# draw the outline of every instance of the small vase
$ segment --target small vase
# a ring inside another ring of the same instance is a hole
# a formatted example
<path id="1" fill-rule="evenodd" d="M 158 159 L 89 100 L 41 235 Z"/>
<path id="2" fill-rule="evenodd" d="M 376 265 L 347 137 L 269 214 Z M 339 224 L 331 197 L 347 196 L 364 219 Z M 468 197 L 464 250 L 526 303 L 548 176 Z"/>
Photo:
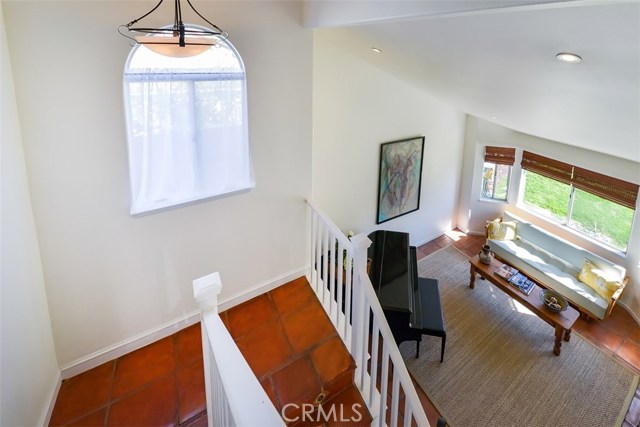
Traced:
<path id="1" fill-rule="evenodd" d="M 491 251 L 489 245 L 484 245 L 481 250 L 479 254 L 479 261 L 485 264 L 491 264 L 492 258 L 493 260 L 494 255 Z"/>

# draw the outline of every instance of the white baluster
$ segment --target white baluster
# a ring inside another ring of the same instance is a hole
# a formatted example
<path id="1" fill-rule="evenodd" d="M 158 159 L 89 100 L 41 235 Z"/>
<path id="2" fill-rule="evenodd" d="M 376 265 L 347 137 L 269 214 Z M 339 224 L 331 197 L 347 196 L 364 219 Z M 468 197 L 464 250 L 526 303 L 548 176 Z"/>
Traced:
<path id="1" fill-rule="evenodd" d="M 391 420 L 390 425 L 397 425 L 398 414 L 399 398 L 399 374 L 394 363 L 394 368 L 392 372 L 393 373 L 392 382 L 392 395 L 391 416 Z"/>
<path id="2" fill-rule="evenodd" d="M 344 337 L 345 343 L 349 349 L 353 348 L 352 320 L 353 293 L 353 274 L 346 275 L 345 315 L 345 322 Z M 347 260 L 347 267 L 348 271 L 353 271 L 353 256 L 349 253 Z"/>
<path id="3" fill-rule="evenodd" d="M 366 277 L 366 271 L 367 249 L 371 244 L 371 240 L 363 234 L 355 235 L 351 240 L 354 248 L 354 265 L 352 298 L 353 302 L 352 313 L 353 318 L 352 323 L 352 354 L 358 365 L 356 369 L 355 376 L 358 388 L 362 390 L 364 385 L 362 379 L 363 377 L 362 370 L 367 368 L 361 364 L 364 354 L 365 333 L 368 334 L 368 329 L 365 331 L 365 300 L 364 285 L 362 282 L 363 273 Z"/>
<path id="4" fill-rule="evenodd" d="M 320 274 L 322 266 L 322 234 L 323 224 L 319 221 L 316 228 L 316 234 L 315 238 L 316 246 L 316 257 L 314 265 L 314 269 L 316 270 L 316 280 L 312 287 L 316 293 L 316 295 L 320 296 L 320 290 L 321 292 L 320 283 L 321 281 Z"/>
<path id="5" fill-rule="evenodd" d="M 373 406 L 374 404 L 377 393 L 376 382 L 377 382 L 379 351 L 379 328 L 376 320 L 374 317 L 373 322 L 372 334 L 373 334 L 372 340 L 371 357 L 372 355 L 371 370 L 371 378 L 369 394 L 368 398 L 370 406 Z"/>
<path id="6" fill-rule="evenodd" d="M 412 425 L 412 420 L 421 427 L 428 427 L 429 423 L 410 376 L 407 370 L 381 306 L 366 272 L 367 260 L 367 250 L 372 242 L 364 235 L 357 235 L 349 241 L 335 224 L 318 208 L 308 201 L 313 216 L 317 222 L 312 231 L 315 237 L 310 240 L 315 249 L 315 259 L 311 268 L 316 270 L 319 284 L 314 288 L 325 309 L 357 364 L 354 380 L 372 414 L 377 414 L 374 418 L 374 424 L 385 426 L 388 407 L 387 394 L 391 385 L 391 410 L 390 418 L 397 419 L 400 414 L 399 402 L 400 392 L 404 393 L 405 401 L 403 416 L 405 426 Z M 380 377 L 381 389 L 379 394 L 376 386 L 379 365 L 378 352 L 382 352 Z M 340 272 L 343 250 L 347 249 L 344 280 Z M 369 352 L 369 321 L 372 317 L 371 356 Z M 393 384 L 389 384 L 389 375 L 390 363 L 393 370 Z M 343 303 L 339 302 L 342 295 L 341 281 L 345 291 Z M 344 318 L 341 320 L 341 308 L 344 303 L 345 309 Z M 371 371 L 366 370 L 370 357 L 374 357 L 371 361 Z M 338 240 L 338 249 L 336 253 L 335 244 Z"/>
<path id="7" fill-rule="evenodd" d="M 378 420 L 379 426 L 384 426 L 385 424 L 387 404 L 388 382 L 389 355 L 386 346 L 383 346 L 382 359 L 382 368 L 380 380 L 381 384 L 381 392 L 379 414 L 379 418 Z"/>
<path id="8" fill-rule="evenodd" d="M 311 211 L 310 237 L 310 261 L 309 282 L 314 289 L 317 281 L 317 269 L 315 268 L 316 256 L 317 244 L 316 246 L 318 219 L 316 212 Z"/>

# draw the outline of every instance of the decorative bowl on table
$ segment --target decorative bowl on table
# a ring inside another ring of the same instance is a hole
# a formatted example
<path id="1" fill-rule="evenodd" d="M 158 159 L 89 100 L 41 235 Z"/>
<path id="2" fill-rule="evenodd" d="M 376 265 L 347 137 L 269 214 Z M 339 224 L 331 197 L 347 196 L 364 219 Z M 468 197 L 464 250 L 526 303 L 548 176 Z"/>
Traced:
<path id="1" fill-rule="evenodd" d="M 568 306 L 568 303 L 566 299 L 555 291 L 547 289 L 542 289 L 539 294 L 540 298 L 548 309 L 554 312 L 560 312 L 566 310 Z"/>

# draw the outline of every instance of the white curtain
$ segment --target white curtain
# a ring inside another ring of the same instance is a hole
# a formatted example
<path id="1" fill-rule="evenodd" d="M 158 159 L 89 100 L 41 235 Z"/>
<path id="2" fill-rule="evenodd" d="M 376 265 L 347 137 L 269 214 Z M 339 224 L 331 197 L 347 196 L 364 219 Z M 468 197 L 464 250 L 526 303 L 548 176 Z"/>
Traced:
<path id="1" fill-rule="evenodd" d="M 127 101 L 127 116 L 132 196 L 132 214 L 138 213 L 249 188 L 254 186 L 247 134 L 245 81 L 243 73 L 212 74 L 202 73 L 170 73 L 137 73 L 125 76 L 125 97 Z"/>

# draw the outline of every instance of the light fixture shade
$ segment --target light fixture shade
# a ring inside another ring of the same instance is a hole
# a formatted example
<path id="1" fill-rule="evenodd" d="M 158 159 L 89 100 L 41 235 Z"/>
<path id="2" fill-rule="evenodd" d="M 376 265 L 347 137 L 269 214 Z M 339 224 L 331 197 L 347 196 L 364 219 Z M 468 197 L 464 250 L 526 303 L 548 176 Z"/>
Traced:
<path id="1" fill-rule="evenodd" d="M 228 38 L 228 33 L 209 21 L 195 9 L 190 0 L 186 1 L 195 14 L 212 27 L 208 28 L 194 25 L 185 25 L 182 18 L 181 0 L 173 0 L 174 6 L 174 24 L 159 28 L 133 27 L 136 23 L 156 11 L 164 0 L 160 0 L 154 8 L 142 16 L 125 25 L 121 25 L 118 30 L 121 35 L 128 38 L 138 45 L 142 45 L 159 54 L 172 57 L 191 57 L 204 52 L 219 41 Z"/>
<path id="2" fill-rule="evenodd" d="M 582 61 L 582 58 L 578 55 L 573 53 L 567 52 L 561 52 L 557 54 L 556 55 L 556 59 L 562 62 L 571 63 L 578 63 Z"/>
<path id="3" fill-rule="evenodd" d="M 135 36 L 136 43 L 143 45 L 147 48 L 158 54 L 171 57 L 189 57 L 197 55 L 204 52 L 216 44 L 217 40 L 212 37 L 185 37 L 184 42 L 184 46 L 180 46 L 180 41 L 178 36 L 170 37 L 148 35 L 146 36 Z"/>

